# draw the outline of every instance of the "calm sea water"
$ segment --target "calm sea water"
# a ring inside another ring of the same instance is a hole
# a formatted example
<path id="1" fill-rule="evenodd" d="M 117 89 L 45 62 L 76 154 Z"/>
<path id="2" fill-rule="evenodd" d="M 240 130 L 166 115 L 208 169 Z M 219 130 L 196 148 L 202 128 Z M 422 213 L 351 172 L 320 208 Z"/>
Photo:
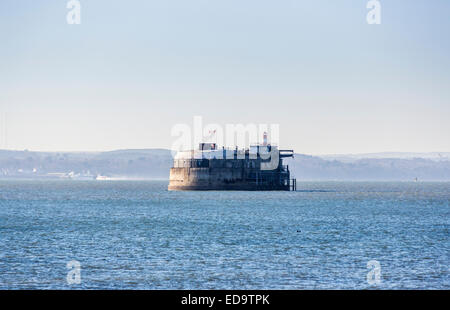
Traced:
<path id="1" fill-rule="evenodd" d="M 298 192 L 167 192 L 167 182 L 115 181 L 0 181 L 0 289 L 310 289 L 450 289 L 449 269 L 450 183 L 388 183 L 340 182 L 298 183 Z M 81 265 L 81 284 L 69 285 L 66 280 L 67 262 L 77 260 Z M 380 281 L 378 285 L 370 285 L 367 281 L 369 260 L 377 260 L 380 264 Z"/>

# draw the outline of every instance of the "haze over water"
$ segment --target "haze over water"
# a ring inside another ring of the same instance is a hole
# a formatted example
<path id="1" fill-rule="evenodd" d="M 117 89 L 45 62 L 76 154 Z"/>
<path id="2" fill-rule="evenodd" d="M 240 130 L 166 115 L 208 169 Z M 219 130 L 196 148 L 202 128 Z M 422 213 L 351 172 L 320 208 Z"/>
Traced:
<path id="1" fill-rule="evenodd" d="M 317 183 L 298 182 L 298 192 L 167 192 L 167 182 L 115 181 L 0 181 L 0 289 L 69 289 L 73 288 L 102 289 L 366 289 L 450 289 L 449 269 L 450 183 L 321 182 Z M 74 259 L 81 263 L 81 284 L 68 286 L 66 263 Z M 375 259 L 381 264 L 381 284 L 374 286 L 367 284 L 367 263 Z"/>

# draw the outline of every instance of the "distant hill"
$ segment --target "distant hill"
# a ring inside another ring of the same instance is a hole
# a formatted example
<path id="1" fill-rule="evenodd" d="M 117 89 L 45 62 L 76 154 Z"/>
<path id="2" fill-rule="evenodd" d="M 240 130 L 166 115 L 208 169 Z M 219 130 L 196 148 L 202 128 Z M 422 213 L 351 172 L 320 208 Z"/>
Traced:
<path id="1" fill-rule="evenodd" d="M 107 152 L 61 152 L 57 153 L 47 152 L 18 151 L 0 150 L 0 178 L 71 178 L 75 179 L 92 178 L 97 175 L 101 175 L 114 178 L 151 179 L 167 179 L 172 161 L 171 151 L 166 149 L 137 149 L 133 150 L 119 150 Z M 285 161 L 289 166 L 292 173 L 298 180 L 391 180 L 410 181 L 416 178 L 423 180 L 450 181 L 450 153 L 377 153 L 376 154 L 348 155 L 331 155 L 315 156 L 296 154 L 294 158 Z"/>
<path id="2" fill-rule="evenodd" d="M 56 153 L 42 152 L 18 151 L 0 151 L 0 178 L 15 178 L 19 177 L 30 178 L 65 177 L 80 178 L 91 176 L 102 175 L 110 177 L 147 179 L 150 178 L 168 178 L 168 174 L 169 168 L 172 162 L 171 152 L 169 150 L 155 149 L 144 149 L 142 150 L 120 150 L 108 152 L 81 152 L 77 153 L 69 152 L 60 152 Z"/>
<path id="3" fill-rule="evenodd" d="M 296 154 L 294 158 L 286 161 L 295 177 L 300 180 L 373 180 L 384 181 L 388 180 L 397 181 L 411 181 L 415 179 L 431 181 L 450 181 L 450 160 L 446 159 L 440 160 L 421 158 L 362 158 L 350 160 L 346 159 L 342 160 L 328 160 L 323 158 L 305 155 Z"/>
<path id="4" fill-rule="evenodd" d="M 322 158 L 328 160 L 336 160 L 348 162 L 355 161 L 361 159 L 415 159 L 413 158 L 429 159 L 437 161 L 450 160 L 450 152 L 434 152 L 424 153 L 402 152 L 383 152 L 381 153 L 376 153 L 354 154 L 348 154 L 326 155 L 318 155 Z"/>

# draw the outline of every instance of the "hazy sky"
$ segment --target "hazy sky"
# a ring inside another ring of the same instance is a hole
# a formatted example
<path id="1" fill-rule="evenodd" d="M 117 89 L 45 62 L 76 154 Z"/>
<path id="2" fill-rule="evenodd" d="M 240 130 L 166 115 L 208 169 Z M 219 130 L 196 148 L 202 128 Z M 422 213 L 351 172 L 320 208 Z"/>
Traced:
<path id="1" fill-rule="evenodd" d="M 367 0 L 177 0 L 141 1 L 81 0 L 81 25 L 67 25 L 67 0 L 0 0 L 0 78 L 1 148 L 59 151 L 170 147 L 175 139 L 170 135 L 172 126 L 178 123 L 192 124 L 194 115 L 202 115 L 205 123 L 279 123 L 281 144 L 301 153 L 315 154 L 396 151 L 415 152 L 450 151 L 450 0 L 380 0 L 382 7 L 381 25 L 367 25 Z"/>

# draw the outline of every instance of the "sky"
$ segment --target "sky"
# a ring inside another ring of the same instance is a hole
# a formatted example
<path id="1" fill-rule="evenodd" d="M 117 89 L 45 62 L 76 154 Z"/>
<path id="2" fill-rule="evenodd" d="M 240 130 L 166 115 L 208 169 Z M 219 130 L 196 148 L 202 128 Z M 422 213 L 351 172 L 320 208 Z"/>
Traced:
<path id="1" fill-rule="evenodd" d="M 181 122 L 192 126 L 194 116 L 202 116 L 204 124 L 279 124 L 280 145 L 305 154 L 323 154 L 389 152 L 450 152 L 450 0 L 381 0 L 381 25 L 369 25 L 366 20 L 368 0 L 200 0 L 134 1 L 81 0 L 81 25 L 69 25 L 66 20 L 67 0 L 1 0 L 0 8 L 0 148 L 40 151 L 102 151 L 131 148 L 170 148 L 176 138 L 171 136 L 171 129 Z"/>

